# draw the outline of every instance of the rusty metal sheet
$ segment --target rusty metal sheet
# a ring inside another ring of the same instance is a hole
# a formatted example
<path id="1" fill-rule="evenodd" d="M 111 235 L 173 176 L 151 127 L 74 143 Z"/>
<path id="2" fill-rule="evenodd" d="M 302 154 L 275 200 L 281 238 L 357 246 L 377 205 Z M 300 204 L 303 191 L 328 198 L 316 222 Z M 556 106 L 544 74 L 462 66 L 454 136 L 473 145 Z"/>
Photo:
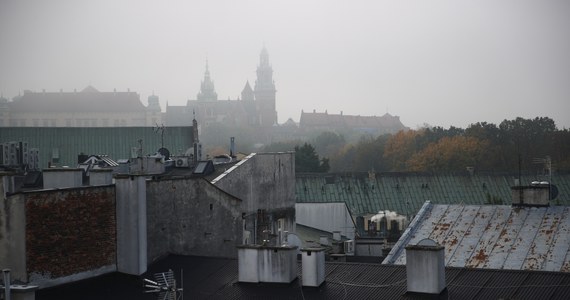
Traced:
<path id="1" fill-rule="evenodd" d="M 425 238 L 430 238 L 446 247 L 446 266 L 499 269 L 561 271 L 570 273 L 570 207 L 559 206 L 543 207 L 515 207 L 504 205 L 495 206 L 487 205 L 433 205 L 428 215 L 412 229 L 413 235 L 408 244 L 415 244 Z M 396 264 L 405 264 L 405 251 L 399 251 L 400 256 L 394 260 Z"/>
<path id="2" fill-rule="evenodd" d="M 529 252 L 527 254 L 522 268 L 528 270 L 538 270 L 542 269 L 548 255 L 552 248 L 554 238 L 557 233 L 558 226 L 564 209 L 563 207 L 558 206 L 556 207 L 548 207 L 543 217 L 537 233 L 530 246 Z"/>
<path id="3" fill-rule="evenodd" d="M 469 231 L 475 223 L 475 219 L 477 218 L 477 214 L 481 207 L 480 205 L 469 205 L 464 207 L 461 213 L 450 229 L 447 236 L 441 245 L 445 246 L 445 250 L 446 264 L 450 261 L 452 257 L 456 250 L 463 241 Z"/>
<path id="4" fill-rule="evenodd" d="M 530 252 L 532 243 L 537 236 L 539 227 L 546 212 L 546 208 L 542 208 L 530 207 L 528 215 L 519 231 L 514 244 L 512 246 L 503 264 L 503 268 L 508 269 L 523 269 L 523 263 Z"/>
<path id="5" fill-rule="evenodd" d="M 496 206 L 480 206 L 471 226 L 465 233 L 461 241 L 452 255 L 447 258 L 447 265 L 450 266 L 464 267 L 474 251 L 479 242 L 484 231 L 493 219 L 498 209 Z"/>
<path id="6" fill-rule="evenodd" d="M 570 272 L 570 269 L 562 270 L 565 263 L 567 263 L 570 258 L 570 207 L 555 207 L 562 210 L 558 226 L 555 233 L 553 235 L 553 239 L 551 247 L 547 254 L 545 264 L 544 262 L 543 270 L 548 271 L 557 271 Z"/>
<path id="7" fill-rule="evenodd" d="M 432 230 L 432 226 L 425 226 L 422 224 L 430 224 L 434 225 L 438 223 L 446 211 L 449 205 L 432 205 L 432 208 L 424 218 L 424 220 L 417 225 L 416 228 L 410 228 L 413 233 L 411 238 L 408 244 L 412 245 L 416 244 L 423 239 L 429 236 Z M 404 251 L 400 251 L 400 255 L 395 260 L 394 264 L 406 264 L 406 258 L 405 249 L 401 249 Z M 406 245 L 401 246 L 405 247 Z"/>

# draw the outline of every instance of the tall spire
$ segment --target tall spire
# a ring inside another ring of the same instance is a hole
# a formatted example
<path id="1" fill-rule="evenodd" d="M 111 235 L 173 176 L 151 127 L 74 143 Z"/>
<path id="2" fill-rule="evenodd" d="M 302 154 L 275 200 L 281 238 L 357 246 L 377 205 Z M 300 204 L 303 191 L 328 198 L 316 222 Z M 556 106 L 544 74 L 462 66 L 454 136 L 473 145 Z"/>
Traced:
<path id="1" fill-rule="evenodd" d="M 259 115 L 259 124 L 266 127 L 271 126 L 277 123 L 276 100 L 276 90 L 272 75 L 273 75 L 273 69 L 269 62 L 269 58 L 268 51 L 264 45 L 260 55 L 260 62 L 257 68 L 257 78 L 255 82 L 254 93 L 255 101 L 257 101 L 260 108 Z"/>
<path id="2" fill-rule="evenodd" d="M 201 86 L 200 91 L 197 95 L 197 100 L 202 101 L 214 101 L 218 99 L 217 97 L 217 93 L 215 91 L 214 84 L 210 76 L 208 60 L 206 60 L 206 68 L 204 76 L 204 80 L 201 82 Z"/>
<path id="3" fill-rule="evenodd" d="M 269 57 L 267 49 L 264 46 L 260 54 L 260 61 L 259 65 L 257 69 L 257 79 L 255 83 L 255 91 L 262 90 L 275 90 L 275 86 L 272 77 L 273 71 L 271 66 L 269 63 Z"/>

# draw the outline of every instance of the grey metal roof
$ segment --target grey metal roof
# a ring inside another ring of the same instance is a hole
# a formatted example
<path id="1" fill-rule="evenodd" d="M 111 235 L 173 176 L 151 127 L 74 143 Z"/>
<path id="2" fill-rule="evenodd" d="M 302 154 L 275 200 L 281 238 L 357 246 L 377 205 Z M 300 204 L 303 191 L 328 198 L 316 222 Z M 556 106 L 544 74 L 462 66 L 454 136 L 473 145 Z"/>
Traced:
<path id="1" fill-rule="evenodd" d="M 406 264 L 405 246 L 409 244 L 416 245 L 421 239 L 430 238 L 445 247 L 446 266 L 474 268 L 522 270 L 534 270 L 570 272 L 570 206 L 532 207 L 515 207 L 504 205 L 443 205 L 426 202 L 416 217 L 383 262 L 387 264 Z"/>
<path id="2" fill-rule="evenodd" d="M 40 153 L 40 168 L 47 168 L 53 152 L 56 148 L 59 156 L 59 165 L 76 166 L 78 154 L 83 153 L 89 155 L 93 154 L 98 155 L 103 154 L 117 160 L 131 157 L 131 148 L 140 146 L 138 140 L 142 140 L 143 155 L 156 153 L 159 148 L 163 147 L 168 148 L 172 154 L 183 152 L 192 146 L 193 140 L 193 130 L 191 126 L 183 127 L 167 127 L 164 133 L 164 146 L 161 142 L 161 136 L 154 131 L 152 127 L 33 127 L 5 127 L 0 130 L 0 142 L 18 141 L 27 142 L 29 148 L 38 148 Z"/>
<path id="3" fill-rule="evenodd" d="M 178 256 L 172 255 L 152 265 L 143 277 L 152 278 L 153 273 L 164 272 L 172 268 L 176 277 L 180 281 L 180 271 L 184 270 L 184 299 L 354 299 L 435 299 L 429 296 L 414 294 L 406 294 L 406 266 L 356 263 L 339 263 L 327 262 L 325 268 L 325 282 L 319 288 L 301 288 L 302 265 L 298 263 L 298 279 L 289 284 L 246 284 L 237 282 L 238 276 L 237 260 L 232 259 Z M 446 267 L 447 299 L 570 299 L 570 273 L 534 271 L 474 269 L 466 268 L 452 268 Z M 113 273 L 92 279 L 38 291 L 36 299 L 40 300 L 53 299 L 63 300 L 68 299 L 156 299 L 156 295 L 143 293 L 141 280 L 135 276 Z"/>
<path id="4" fill-rule="evenodd" d="M 368 173 L 356 173 L 296 174 L 296 201 L 300 203 L 323 202 L 345 202 L 354 216 L 369 214 L 374 214 L 381 210 L 395 211 L 403 215 L 414 215 L 422 206 L 425 201 L 443 204 L 456 204 L 481 205 L 487 203 L 489 198 L 502 202 L 492 204 L 511 204 L 511 187 L 518 178 L 518 174 L 476 173 L 470 176 L 467 172 L 463 174 L 398 173 L 377 173 L 370 177 Z M 558 197 L 550 202 L 556 205 L 570 205 L 570 173 L 555 173 L 552 178 L 552 184 L 556 185 L 559 191 Z M 520 181 L 521 185 L 530 185 L 532 181 L 538 180 L 536 175 L 523 174 Z M 542 176 L 539 181 L 546 179 Z"/>

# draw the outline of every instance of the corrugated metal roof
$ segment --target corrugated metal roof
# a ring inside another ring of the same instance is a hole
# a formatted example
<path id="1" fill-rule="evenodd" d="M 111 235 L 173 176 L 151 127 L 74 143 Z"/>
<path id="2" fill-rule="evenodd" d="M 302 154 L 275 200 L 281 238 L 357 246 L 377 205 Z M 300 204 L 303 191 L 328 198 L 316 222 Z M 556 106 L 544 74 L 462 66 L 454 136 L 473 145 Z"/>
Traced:
<path id="1" fill-rule="evenodd" d="M 298 279 L 289 284 L 253 284 L 237 282 L 238 274 L 237 260 L 231 259 L 178 256 L 170 256 L 149 267 L 149 271 L 142 276 L 149 279 L 153 274 L 171 269 L 180 281 L 180 271 L 184 269 L 184 284 L 176 284 L 184 287 L 184 296 L 188 299 L 434 299 L 432 295 L 406 294 L 406 266 L 354 263 L 339 263 L 327 262 L 325 266 L 325 282 L 318 288 L 301 288 L 302 264 L 298 263 Z M 570 294 L 570 273 L 533 271 L 473 269 L 465 268 L 446 268 L 447 299 L 567 299 Z M 111 299 L 156 299 L 156 294 L 143 294 L 143 289 L 137 277 L 117 274 L 109 274 L 89 280 L 38 291 L 36 299 Z"/>
<path id="2" fill-rule="evenodd" d="M 379 173 L 369 177 L 369 173 L 350 173 L 346 174 L 296 174 L 296 198 L 298 203 L 323 202 L 345 202 L 354 216 L 376 213 L 381 210 L 388 210 L 395 211 L 403 215 L 414 215 L 426 201 L 443 204 L 450 204 L 481 205 L 487 203 L 489 198 L 496 198 L 504 204 L 511 204 L 511 187 L 518 178 L 518 174 L 481 174 L 467 175 L 406 173 Z M 559 189 L 559 195 L 552 203 L 558 205 L 570 205 L 570 174 L 555 174 L 552 178 L 552 182 Z M 524 175 L 521 179 L 521 184 L 528 185 L 538 177 L 531 175 Z"/>
<path id="3" fill-rule="evenodd" d="M 488 205 L 440 205 L 427 202 L 420 213 L 383 262 L 389 264 L 405 264 L 405 246 L 409 244 L 413 245 L 425 238 L 429 238 L 444 246 L 446 265 L 452 267 L 523 270 L 535 270 L 569 272 L 570 248 L 569 238 L 570 222 L 570 207 L 564 206 L 536 207 L 515 207 L 503 205 L 496 206 Z"/>
<path id="4" fill-rule="evenodd" d="M 114 128 L 108 127 L 91 128 L 57 127 L 5 127 L 0 130 L 0 142 L 18 141 L 27 142 L 29 148 L 38 148 L 40 153 L 40 168 L 46 168 L 52 156 L 52 151 L 58 148 L 59 161 L 58 165 L 64 165 L 73 166 L 77 165 L 77 156 L 81 153 L 98 155 L 102 154 L 107 155 L 115 160 L 131 157 L 131 148 L 139 146 L 138 140 L 142 140 L 143 155 L 156 153 L 158 149 L 162 147 L 160 135 L 154 132 L 152 127 L 118 127 Z M 185 127 L 167 127 L 164 133 L 164 147 L 169 149 L 172 154 L 186 151 L 193 144 L 193 131 L 191 126 Z"/>

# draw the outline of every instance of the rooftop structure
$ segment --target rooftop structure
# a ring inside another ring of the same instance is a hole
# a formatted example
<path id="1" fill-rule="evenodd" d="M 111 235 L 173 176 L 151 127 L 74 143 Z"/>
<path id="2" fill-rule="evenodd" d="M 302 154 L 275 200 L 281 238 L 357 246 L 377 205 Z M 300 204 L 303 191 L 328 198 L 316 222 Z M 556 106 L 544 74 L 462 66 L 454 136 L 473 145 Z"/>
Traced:
<path id="1" fill-rule="evenodd" d="M 406 267 L 397 265 L 365 264 L 361 263 L 340 263 L 326 262 L 324 272 L 325 282 L 318 287 L 302 287 L 303 277 L 301 262 L 298 262 L 298 279 L 289 284 L 238 283 L 238 263 L 236 259 L 209 258 L 190 256 L 171 256 L 161 260 L 150 266 L 149 271 L 142 276 L 148 278 L 155 273 L 172 269 L 178 276 L 183 269 L 184 277 L 184 296 L 194 299 L 259 299 L 263 298 L 274 299 L 434 299 L 433 295 L 411 294 L 407 292 Z M 446 290 L 435 299 L 567 299 L 570 295 L 570 274 L 557 272 L 534 272 L 515 270 L 495 270 L 446 267 L 445 274 Z M 156 299 L 156 294 L 144 294 L 139 278 L 114 273 L 92 279 L 50 289 L 37 291 L 37 299 L 42 300 L 56 299 L 60 300 L 71 299 Z"/>
<path id="2" fill-rule="evenodd" d="M 540 207 L 497 205 L 470 205 L 460 204 L 448 205 L 426 202 L 408 228 L 386 258 L 383 264 L 406 265 L 406 245 L 416 243 L 427 238 L 431 239 L 445 247 L 445 263 L 447 267 L 519 270 L 531 270 L 565 272 L 570 272 L 570 206 L 546 206 Z"/>
<path id="3" fill-rule="evenodd" d="M 51 165 L 66 166 L 76 166 L 78 162 L 78 155 L 82 153 L 90 155 L 107 155 L 117 160 L 157 153 L 158 149 L 164 147 L 170 149 L 173 154 L 185 153 L 193 144 L 194 127 L 186 126 L 184 127 L 167 127 L 164 133 L 164 146 L 161 142 L 161 136 L 154 131 L 152 127 L 83 127 L 79 128 L 65 127 L 9 127 L 0 129 L 0 142 L 19 141 L 27 142 L 28 146 L 39 149 L 39 168 L 45 168 Z"/>
<path id="4" fill-rule="evenodd" d="M 364 173 L 296 174 L 296 203 L 345 202 L 354 217 L 369 214 L 376 214 L 380 211 L 389 210 L 411 217 L 419 211 L 425 201 L 430 201 L 435 204 L 458 204 L 462 203 L 466 205 L 503 204 L 510 205 L 512 201 L 512 195 L 511 186 L 515 186 L 518 180 L 518 174 L 493 173 L 455 174 L 405 173 L 371 173 Z M 551 183 L 557 187 L 558 195 L 551 201 L 551 205 L 570 205 L 570 173 L 557 173 L 552 178 Z M 529 185 L 538 178 L 534 175 L 524 173 L 520 180 L 520 185 Z"/>

